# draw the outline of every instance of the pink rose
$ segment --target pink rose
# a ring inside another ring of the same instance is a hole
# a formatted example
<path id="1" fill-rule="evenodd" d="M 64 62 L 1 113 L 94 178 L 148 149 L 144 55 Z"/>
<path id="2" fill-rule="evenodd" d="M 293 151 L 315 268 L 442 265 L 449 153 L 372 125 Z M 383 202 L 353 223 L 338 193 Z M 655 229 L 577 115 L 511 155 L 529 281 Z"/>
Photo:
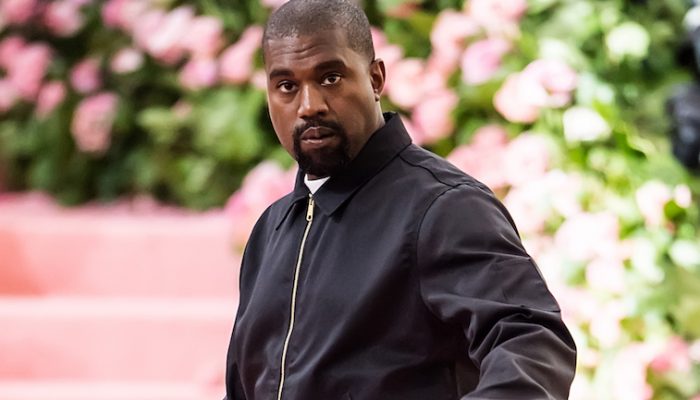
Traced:
<path id="1" fill-rule="evenodd" d="M 458 103 L 459 98 L 453 91 L 447 89 L 433 92 L 414 107 L 412 115 L 412 120 L 416 125 L 424 134 L 425 143 L 433 143 L 450 135 L 454 127 L 454 123 L 452 114 Z"/>
<path id="2" fill-rule="evenodd" d="M 231 196 L 225 207 L 225 212 L 231 220 L 234 229 L 233 236 L 234 241 L 239 247 L 243 247 L 257 219 L 270 204 L 290 192 L 293 187 L 296 174 L 296 168 L 285 171 L 276 163 L 269 161 L 264 161 L 248 173 L 238 191 Z"/>
<path id="3" fill-rule="evenodd" d="M 33 101 L 37 94 L 44 76 L 51 60 L 52 53 L 50 48 L 45 43 L 34 43 L 24 46 L 13 59 L 9 60 L 9 64 L 7 70 L 7 76 L 14 86 L 20 96 L 26 100 Z"/>
<path id="4" fill-rule="evenodd" d="M 393 67 L 391 71 L 388 71 L 385 89 L 389 99 L 396 105 L 405 109 L 409 109 L 415 106 L 424 96 L 421 85 L 425 71 L 425 65 L 423 59 L 413 58 L 409 58 L 398 61 Z"/>
<path id="5" fill-rule="evenodd" d="M 0 43 L 0 66 L 6 69 L 10 69 L 15 60 L 20 54 L 26 45 L 25 39 L 20 36 L 10 35 L 3 39 Z"/>
<path id="6" fill-rule="evenodd" d="M 618 301 L 608 301 L 596 310 L 591 317 L 589 329 L 591 334 L 600 344 L 604 348 L 609 348 L 615 345 L 619 340 L 622 334 L 621 320 L 625 317 L 625 307 Z"/>
<path id="7" fill-rule="evenodd" d="M 653 359 L 650 364 L 651 369 L 658 373 L 664 373 L 672 371 L 684 372 L 686 373 L 690 371 L 692 364 L 690 356 L 690 347 L 683 339 L 677 336 L 674 336 L 669 339 L 665 345 Z"/>
<path id="8" fill-rule="evenodd" d="M 108 0 L 102 8 L 101 12 L 103 21 L 106 26 L 113 28 L 118 28 L 130 32 L 140 19 L 146 12 L 150 6 L 151 1 L 143 0 Z"/>
<path id="9" fill-rule="evenodd" d="M 5 112 L 11 109 L 17 101 L 19 96 L 14 86 L 8 79 L 4 79 L 0 78 L 0 114 Z"/>
<path id="10" fill-rule="evenodd" d="M 413 143 L 417 145 L 422 145 L 425 140 L 424 133 L 420 129 L 416 127 L 410 119 L 404 115 L 400 115 L 401 120 L 405 127 L 407 132 L 411 138 Z"/>
<path id="11" fill-rule="evenodd" d="M 29 20 L 34 14 L 37 7 L 36 0 L 2 0 L 0 3 L 0 20 L 4 20 L 9 25 L 22 25 L 28 22 Z"/>
<path id="12" fill-rule="evenodd" d="M 66 95 L 66 89 L 64 83 L 60 81 L 52 81 L 44 85 L 39 92 L 37 99 L 36 109 L 36 113 L 39 118 L 43 118 L 50 114 L 64 99 Z"/>
<path id="13" fill-rule="evenodd" d="M 541 234 L 544 229 L 547 219 L 551 216 L 551 211 L 547 202 L 546 190 L 542 186 L 540 182 L 535 181 L 528 185 L 510 189 L 504 199 L 504 203 L 511 214 L 522 236 Z"/>
<path id="14" fill-rule="evenodd" d="M 159 10 L 155 10 L 148 13 L 139 19 L 139 23 L 134 26 L 134 35 L 137 43 L 156 59 L 169 65 L 175 64 L 183 58 L 184 54 L 183 41 L 194 18 L 194 11 L 192 7 L 184 6 L 180 6 L 167 13 L 163 13 Z"/>
<path id="15" fill-rule="evenodd" d="M 113 123 L 116 117 L 118 102 L 118 98 L 114 93 L 106 92 L 101 93 L 91 96 L 82 100 L 76 108 L 72 121 L 71 132 L 79 150 L 84 152 L 101 154 L 105 152 L 109 146 L 111 139 L 111 131 Z"/>
<path id="16" fill-rule="evenodd" d="M 570 102 L 572 91 L 576 89 L 577 85 L 578 77 L 575 71 L 565 63 L 557 60 L 548 60 L 540 59 L 532 62 L 523 70 L 521 75 L 527 87 L 533 89 L 532 100 L 533 104 L 543 107 L 551 107 L 555 108 L 564 106 Z"/>
<path id="17" fill-rule="evenodd" d="M 430 38 L 432 47 L 431 62 L 448 74 L 452 73 L 459 63 L 459 59 L 465 47 L 465 42 L 467 38 L 477 35 L 479 32 L 479 27 L 474 19 L 468 15 L 464 13 L 451 10 L 443 10 L 438 16 L 433 26 Z"/>
<path id="18" fill-rule="evenodd" d="M 242 34 L 238 41 L 223 51 L 219 60 L 221 77 L 224 82 L 236 84 L 246 83 L 253 73 L 253 58 L 256 52 L 260 47 L 263 31 L 262 27 L 258 26 L 249 26 Z"/>
<path id="19" fill-rule="evenodd" d="M 83 60 L 73 67 L 70 72 L 70 81 L 73 88 L 79 93 L 84 94 L 96 91 L 101 87 L 102 83 L 100 71 L 100 61 L 95 58 L 88 58 Z"/>
<path id="20" fill-rule="evenodd" d="M 375 50 L 375 57 L 384 61 L 385 67 L 387 71 L 393 71 L 395 64 L 403 58 L 403 49 L 399 46 L 394 45 L 389 43 L 384 33 L 377 28 L 371 26 L 371 32 L 373 43 Z M 390 79 L 392 73 L 388 73 L 387 79 Z"/>
<path id="21" fill-rule="evenodd" d="M 502 167 L 505 151 L 507 144 L 507 133 L 504 128 L 498 125 L 487 125 L 478 129 L 474 134 L 471 144 L 457 147 L 446 159 L 452 163 L 457 167 L 464 171 L 493 189 L 497 189 L 506 186 L 506 181 L 504 171 Z"/>
<path id="22" fill-rule="evenodd" d="M 582 213 L 568 217 L 555 233 L 555 243 L 562 253 L 571 260 L 580 262 L 589 261 L 596 257 L 619 257 L 622 250 L 619 235 L 619 224 L 617 216 L 609 212 L 601 212 L 597 213 Z M 585 241 L 580 238 L 587 238 Z"/>
<path id="23" fill-rule="evenodd" d="M 626 287 L 625 278 L 625 273 L 624 260 L 618 257 L 596 257 L 587 264 L 585 272 L 586 280 L 590 288 L 598 291 L 619 294 L 623 293 Z"/>
<path id="24" fill-rule="evenodd" d="M 467 11 L 486 31 L 492 34 L 504 34 L 508 36 L 514 36 L 518 30 L 517 26 L 520 19 L 527 10 L 527 0 L 470 0 L 467 4 Z"/>
<path id="25" fill-rule="evenodd" d="M 187 50 L 195 57 L 212 57 L 219 51 L 223 43 L 223 23 L 217 18 L 209 16 L 196 16 L 193 20 L 187 32 L 182 41 L 182 46 Z"/>
<path id="26" fill-rule="evenodd" d="M 111 58 L 110 67 L 113 72 L 120 74 L 125 74 L 136 71 L 143 65 L 144 57 L 142 52 L 134 48 L 122 48 Z"/>
<path id="27" fill-rule="evenodd" d="M 613 365 L 613 371 L 615 371 L 615 376 L 612 382 L 613 387 L 612 394 L 614 399 L 624 399 L 647 400 L 651 399 L 653 395 L 653 390 L 651 386 L 647 381 L 647 368 L 653 357 L 655 351 L 649 344 L 643 343 L 633 343 L 625 347 L 616 353 Z"/>
<path id="28" fill-rule="evenodd" d="M 520 135 L 510 142 L 507 148 L 504 160 L 504 166 L 506 178 L 509 184 L 513 186 L 517 186 L 524 185 L 543 176 L 549 167 L 550 153 L 548 142 L 541 136 L 529 133 L 525 133 Z"/>
<path id="29" fill-rule="evenodd" d="M 192 90 L 196 90 L 210 87 L 217 83 L 218 79 L 218 66 L 216 61 L 210 58 L 193 58 L 187 62 L 180 72 L 180 83 L 186 88 Z"/>
<path id="30" fill-rule="evenodd" d="M 638 208 L 645 220 L 647 227 L 658 227 L 664 222 L 665 218 L 664 207 L 673 197 L 671 190 L 663 183 L 659 181 L 648 181 L 636 191 L 635 196 Z"/>
<path id="31" fill-rule="evenodd" d="M 529 94 L 522 83 L 521 74 L 510 74 L 494 97 L 493 102 L 495 109 L 509 121 L 519 123 L 531 123 L 537 120 L 541 108 L 533 104 L 529 99 Z"/>
<path id="32" fill-rule="evenodd" d="M 489 38 L 472 43 L 466 50 L 463 55 L 461 61 L 462 79 L 466 84 L 473 85 L 478 85 L 489 81 L 496 73 L 500 67 L 502 58 L 511 48 L 511 44 L 506 40 L 499 38 Z"/>
<path id="33" fill-rule="evenodd" d="M 43 19 L 45 25 L 53 34 L 60 36 L 70 36 L 77 32 L 83 25 L 84 21 L 83 16 L 80 10 L 81 4 L 73 0 L 51 1 L 47 6 L 44 12 Z"/>
<path id="34" fill-rule="evenodd" d="M 506 80 L 494 97 L 494 105 L 498 112 L 511 122 L 531 123 L 538 119 L 541 108 L 546 107 L 556 108 L 564 106 L 570 102 L 572 95 L 572 91 L 577 87 L 577 73 L 564 63 L 554 60 L 536 60 L 531 63 L 520 73 L 511 74 Z"/>

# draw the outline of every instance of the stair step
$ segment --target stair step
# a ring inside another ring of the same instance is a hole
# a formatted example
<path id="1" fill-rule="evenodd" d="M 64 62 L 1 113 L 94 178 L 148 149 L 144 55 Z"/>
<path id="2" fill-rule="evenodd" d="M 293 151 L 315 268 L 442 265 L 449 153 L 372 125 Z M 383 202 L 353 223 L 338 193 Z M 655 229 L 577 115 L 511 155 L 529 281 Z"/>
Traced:
<path id="1" fill-rule="evenodd" d="M 120 380 L 144 382 L 153 381 L 198 382 L 215 380 L 224 373 L 226 352 L 237 305 L 234 300 L 206 299 L 77 298 L 45 297 L 15 298 L 3 297 L 0 301 L 0 378 L 16 380 L 80 380 L 91 381 Z"/>
<path id="2" fill-rule="evenodd" d="M 65 209 L 38 195 L 6 195 L 0 195 L 0 294 L 21 295 L 73 295 L 157 297 L 162 296 L 217 296 L 229 298 L 237 294 L 240 257 L 232 246 L 232 223 L 221 210 L 204 213 L 193 213 L 171 208 L 154 207 L 142 209 L 116 204 Z"/>
<path id="3" fill-rule="evenodd" d="M 0 399 L 7 400 L 209 400 L 222 398 L 224 393 L 223 383 L 211 384 L 189 384 L 166 382 L 83 382 L 61 381 L 0 381 Z"/>

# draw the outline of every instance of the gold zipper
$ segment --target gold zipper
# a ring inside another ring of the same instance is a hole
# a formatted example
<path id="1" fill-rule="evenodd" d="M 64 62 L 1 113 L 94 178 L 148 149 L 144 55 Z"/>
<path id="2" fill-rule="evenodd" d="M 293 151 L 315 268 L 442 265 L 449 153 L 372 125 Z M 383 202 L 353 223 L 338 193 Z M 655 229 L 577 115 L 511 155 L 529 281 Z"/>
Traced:
<path id="1" fill-rule="evenodd" d="M 289 344 L 294 325 L 295 319 L 296 295 L 297 295 L 298 281 L 305 243 L 309 233 L 313 218 L 314 205 L 315 203 L 311 195 L 309 195 L 309 202 L 308 202 L 306 219 L 307 223 L 301 243 L 296 265 L 293 284 L 291 302 L 291 308 L 288 332 L 287 333 L 283 348 L 281 360 L 280 377 L 277 400 L 281 400 L 285 376 L 285 372 L 286 358 Z"/>

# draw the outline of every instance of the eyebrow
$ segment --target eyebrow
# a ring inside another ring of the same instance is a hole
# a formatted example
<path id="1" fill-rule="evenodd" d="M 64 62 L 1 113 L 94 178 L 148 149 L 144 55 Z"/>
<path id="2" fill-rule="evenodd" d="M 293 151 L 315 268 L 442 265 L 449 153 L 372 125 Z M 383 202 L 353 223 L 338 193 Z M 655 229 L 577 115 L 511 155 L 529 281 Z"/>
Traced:
<path id="1" fill-rule="evenodd" d="M 320 63 L 314 67 L 314 71 L 317 72 L 331 69 L 346 70 L 346 64 L 342 61 L 338 59 L 334 59 L 326 61 Z M 280 77 L 285 77 L 294 76 L 293 72 L 289 69 L 283 68 L 277 68 L 272 70 L 269 74 L 269 79 L 271 80 Z"/>

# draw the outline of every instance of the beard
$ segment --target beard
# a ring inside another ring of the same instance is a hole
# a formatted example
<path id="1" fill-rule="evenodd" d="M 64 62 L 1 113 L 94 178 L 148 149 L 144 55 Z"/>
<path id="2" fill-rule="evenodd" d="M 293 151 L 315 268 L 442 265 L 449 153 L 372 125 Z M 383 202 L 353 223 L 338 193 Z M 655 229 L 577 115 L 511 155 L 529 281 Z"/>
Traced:
<path id="1" fill-rule="evenodd" d="M 346 132 L 341 125 L 331 121 L 323 121 L 319 119 L 309 119 L 303 124 L 294 128 L 293 141 L 295 157 L 299 165 L 299 168 L 307 174 L 320 178 L 334 175 L 346 168 L 351 160 L 349 152 L 349 140 Z M 301 136 L 305 130 L 312 127 L 322 127 L 331 132 L 333 136 L 337 137 L 338 141 L 336 145 L 305 151 L 302 149 L 301 140 Z"/>

